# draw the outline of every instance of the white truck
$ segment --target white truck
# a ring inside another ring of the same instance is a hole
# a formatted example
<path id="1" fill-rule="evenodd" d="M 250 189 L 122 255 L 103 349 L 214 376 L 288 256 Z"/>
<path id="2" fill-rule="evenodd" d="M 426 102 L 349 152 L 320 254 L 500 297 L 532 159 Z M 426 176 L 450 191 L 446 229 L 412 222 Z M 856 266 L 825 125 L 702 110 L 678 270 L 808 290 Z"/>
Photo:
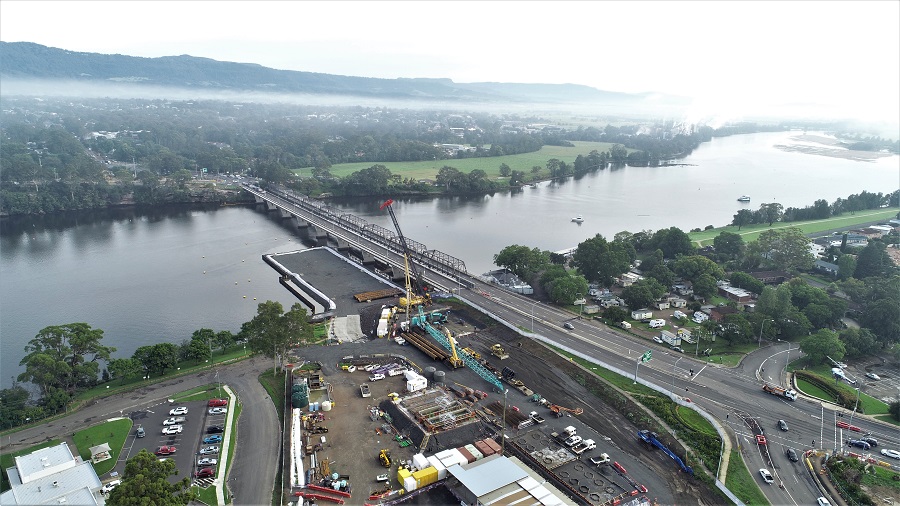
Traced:
<path id="1" fill-rule="evenodd" d="M 573 446 L 571 450 L 576 455 L 580 455 L 589 450 L 596 448 L 595 442 L 591 439 L 587 439 Z"/>
<path id="2" fill-rule="evenodd" d="M 360 385 L 361 396 L 364 398 L 367 398 L 371 396 L 369 385 L 364 383 Z"/>
<path id="3" fill-rule="evenodd" d="M 573 426 L 567 426 L 563 431 L 564 437 L 570 437 L 575 435 L 576 433 L 576 428 Z"/>
<path id="4" fill-rule="evenodd" d="M 610 462 L 610 456 L 606 453 L 601 453 L 598 457 L 594 457 L 590 458 L 590 462 L 595 465 L 599 466 Z"/>
<path id="5" fill-rule="evenodd" d="M 531 411 L 533 412 L 530 412 L 530 418 L 537 424 L 541 424 L 545 422 L 545 419 L 541 416 L 535 411 Z"/>

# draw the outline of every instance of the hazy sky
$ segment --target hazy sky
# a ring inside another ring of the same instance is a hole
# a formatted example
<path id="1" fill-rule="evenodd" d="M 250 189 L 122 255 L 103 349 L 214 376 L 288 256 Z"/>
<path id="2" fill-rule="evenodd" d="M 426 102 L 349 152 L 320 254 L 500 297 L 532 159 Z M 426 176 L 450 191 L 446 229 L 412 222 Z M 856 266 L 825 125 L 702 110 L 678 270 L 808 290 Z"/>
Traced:
<path id="1" fill-rule="evenodd" d="M 458 82 L 494 81 L 584 84 L 602 89 L 629 92 L 656 91 L 701 98 L 704 106 L 722 113 L 746 111 L 792 103 L 827 104 L 841 112 L 865 119 L 879 118 L 897 122 L 900 117 L 900 4 L 895 0 L 868 2 L 814 1 L 588 2 L 452 1 L 357 2 L 125 1 L 67 1 L 63 2 L 4 0 L 0 2 L 0 40 L 28 41 L 69 50 L 151 57 L 186 54 L 227 61 L 250 62 L 274 68 L 373 77 L 446 77 Z"/>

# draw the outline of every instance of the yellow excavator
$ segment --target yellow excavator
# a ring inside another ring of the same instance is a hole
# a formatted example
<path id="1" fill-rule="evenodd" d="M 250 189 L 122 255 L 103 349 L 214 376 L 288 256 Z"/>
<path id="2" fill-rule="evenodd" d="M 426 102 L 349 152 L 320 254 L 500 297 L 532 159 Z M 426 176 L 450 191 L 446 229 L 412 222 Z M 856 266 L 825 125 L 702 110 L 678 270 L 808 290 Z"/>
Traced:
<path id="1" fill-rule="evenodd" d="M 509 358 L 508 354 L 503 347 L 499 344 L 494 344 L 491 348 L 491 353 L 496 357 L 501 360 Z"/>

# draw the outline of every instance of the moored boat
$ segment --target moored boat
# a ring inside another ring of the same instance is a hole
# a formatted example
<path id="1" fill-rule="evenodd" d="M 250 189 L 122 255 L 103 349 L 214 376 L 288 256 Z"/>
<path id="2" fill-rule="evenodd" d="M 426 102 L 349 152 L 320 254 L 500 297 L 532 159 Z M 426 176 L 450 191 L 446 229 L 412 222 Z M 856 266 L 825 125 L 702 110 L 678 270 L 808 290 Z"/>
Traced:
<path id="1" fill-rule="evenodd" d="M 750 202 L 751 198 L 745 194 L 737 199 L 740 202 Z"/>
<path id="2" fill-rule="evenodd" d="M 582 216 L 583 215 L 578 215 L 578 216 L 572 219 L 572 221 L 577 223 L 581 223 L 585 220 L 584 219 Z"/>

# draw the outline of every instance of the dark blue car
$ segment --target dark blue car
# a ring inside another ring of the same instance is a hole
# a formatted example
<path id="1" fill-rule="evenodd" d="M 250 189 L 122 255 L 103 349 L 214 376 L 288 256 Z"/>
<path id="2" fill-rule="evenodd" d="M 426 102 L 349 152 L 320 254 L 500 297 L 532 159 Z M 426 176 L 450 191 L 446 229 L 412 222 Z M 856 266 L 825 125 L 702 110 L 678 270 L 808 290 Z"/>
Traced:
<path id="1" fill-rule="evenodd" d="M 210 436 L 206 436 L 202 441 L 203 444 L 208 444 L 219 443 L 223 440 L 221 435 L 212 435 Z"/>

